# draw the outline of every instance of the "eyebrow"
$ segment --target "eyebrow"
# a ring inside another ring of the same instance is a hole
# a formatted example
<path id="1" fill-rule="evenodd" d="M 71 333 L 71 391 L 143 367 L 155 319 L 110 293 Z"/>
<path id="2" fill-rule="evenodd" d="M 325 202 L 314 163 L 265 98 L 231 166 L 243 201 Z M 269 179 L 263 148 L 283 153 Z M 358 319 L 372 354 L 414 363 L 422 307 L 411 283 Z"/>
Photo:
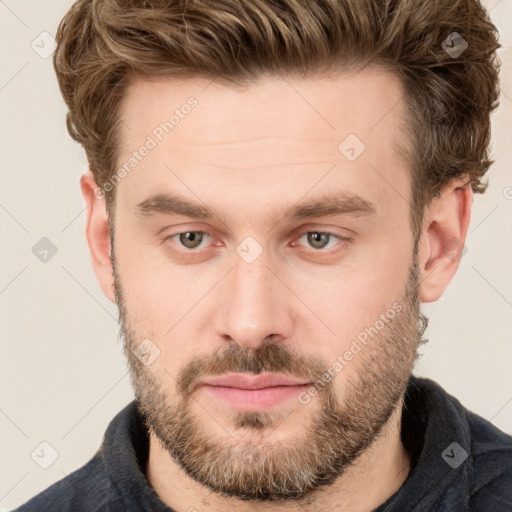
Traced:
<path id="1" fill-rule="evenodd" d="M 290 221 L 323 216 L 350 215 L 355 217 L 375 215 L 377 211 L 376 205 L 356 194 L 347 192 L 342 192 L 335 194 L 331 192 L 311 200 L 293 205 L 284 210 L 277 211 L 280 220 Z M 158 193 L 149 197 L 136 205 L 135 212 L 141 219 L 156 215 L 180 215 L 197 219 L 207 219 L 218 220 L 225 224 L 225 218 L 224 214 L 212 207 L 189 200 L 180 196 L 163 193 Z"/>

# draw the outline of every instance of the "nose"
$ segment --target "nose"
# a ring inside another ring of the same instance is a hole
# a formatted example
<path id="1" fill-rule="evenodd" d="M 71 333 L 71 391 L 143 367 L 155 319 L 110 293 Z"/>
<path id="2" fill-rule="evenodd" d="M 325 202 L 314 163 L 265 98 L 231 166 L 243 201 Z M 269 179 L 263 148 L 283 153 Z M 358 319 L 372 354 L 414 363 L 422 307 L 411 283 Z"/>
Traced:
<path id="1" fill-rule="evenodd" d="M 273 335 L 275 339 L 291 337 L 294 322 L 293 305 L 293 295 L 284 282 L 278 271 L 271 268 L 265 251 L 254 262 L 248 263 L 236 254 L 234 261 L 234 269 L 227 275 L 220 292 L 222 295 L 221 306 L 216 318 L 215 330 L 217 335 L 227 341 L 234 342 L 247 349 L 256 349 L 268 338 Z"/>

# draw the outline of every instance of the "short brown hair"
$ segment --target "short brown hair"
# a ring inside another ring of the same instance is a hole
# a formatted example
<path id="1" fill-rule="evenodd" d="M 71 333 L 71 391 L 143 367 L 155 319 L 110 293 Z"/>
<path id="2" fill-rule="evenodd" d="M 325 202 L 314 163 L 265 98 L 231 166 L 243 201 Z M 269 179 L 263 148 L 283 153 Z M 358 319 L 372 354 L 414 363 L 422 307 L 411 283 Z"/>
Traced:
<path id="1" fill-rule="evenodd" d="M 424 209 L 449 181 L 466 175 L 475 193 L 483 193 L 489 184 L 481 180 L 493 161 L 489 160 L 490 114 L 498 104 L 499 91 L 498 32 L 479 0 L 106 0 L 78 0 L 61 21 L 57 34 L 57 47 L 53 60 L 61 92 L 68 107 L 67 125 L 70 135 L 83 146 L 97 185 L 102 188 L 116 170 L 121 134 L 120 108 L 124 93 L 134 77 L 149 78 L 210 78 L 236 85 L 250 83 L 263 74 L 298 74 L 304 77 L 352 67 L 361 68 L 370 62 L 385 65 L 400 77 L 406 93 L 407 148 L 412 177 L 411 226 L 416 239 L 420 235 Z M 445 41 L 454 33 L 459 34 L 468 47 L 459 55 L 450 50 Z M 105 193 L 108 214 L 113 215 L 115 191 Z"/>

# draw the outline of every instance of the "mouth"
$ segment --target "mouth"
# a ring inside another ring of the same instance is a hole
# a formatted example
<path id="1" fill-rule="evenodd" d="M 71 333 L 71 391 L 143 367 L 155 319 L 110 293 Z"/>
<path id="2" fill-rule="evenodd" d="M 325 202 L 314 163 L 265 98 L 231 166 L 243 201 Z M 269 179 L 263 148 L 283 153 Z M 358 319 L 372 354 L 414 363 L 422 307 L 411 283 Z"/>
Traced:
<path id="1" fill-rule="evenodd" d="M 210 396 L 228 406 L 243 411 L 264 411 L 297 397 L 302 392 L 310 387 L 312 383 L 302 380 L 292 378 L 288 376 L 275 374 L 261 375 L 254 376 L 241 374 L 231 374 L 205 380 L 200 387 Z"/>

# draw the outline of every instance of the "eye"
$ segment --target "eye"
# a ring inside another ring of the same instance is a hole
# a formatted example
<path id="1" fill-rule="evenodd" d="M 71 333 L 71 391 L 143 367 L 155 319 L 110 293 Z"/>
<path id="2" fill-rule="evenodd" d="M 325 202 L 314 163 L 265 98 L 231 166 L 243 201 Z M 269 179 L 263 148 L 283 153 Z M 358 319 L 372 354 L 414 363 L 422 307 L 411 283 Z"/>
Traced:
<path id="1" fill-rule="evenodd" d="M 173 235 L 166 237 L 166 239 L 172 239 L 177 237 L 179 242 L 184 248 L 191 249 L 197 249 L 206 236 L 209 236 L 209 234 L 203 231 L 187 231 L 185 232 L 177 233 Z"/>
<path id="2" fill-rule="evenodd" d="M 329 247 L 329 243 L 333 237 L 334 238 L 345 243 L 342 244 L 343 248 L 350 240 L 350 238 L 340 236 L 333 233 L 327 232 L 315 231 L 311 231 L 305 233 L 299 237 L 299 240 L 304 237 L 306 237 L 307 243 L 316 250 L 322 250 L 332 247 L 332 245 Z"/>
<path id="3" fill-rule="evenodd" d="M 342 242 L 341 244 L 340 250 L 346 247 L 351 240 L 350 238 L 344 237 L 330 232 L 314 231 L 310 231 L 302 234 L 298 239 L 299 240 L 305 237 L 308 244 L 317 252 L 330 252 L 325 248 L 329 249 L 336 245 L 336 240 Z M 177 242 L 183 249 L 187 249 L 191 251 L 202 248 L 201 247 L 202 242 L 211 235 L 204 231 L 184 231 L 165 237 L 164 241 L 165 241 L 177 238 L 178 242 Z M 298 245 L 295 241 L 292 245 Z"/>

